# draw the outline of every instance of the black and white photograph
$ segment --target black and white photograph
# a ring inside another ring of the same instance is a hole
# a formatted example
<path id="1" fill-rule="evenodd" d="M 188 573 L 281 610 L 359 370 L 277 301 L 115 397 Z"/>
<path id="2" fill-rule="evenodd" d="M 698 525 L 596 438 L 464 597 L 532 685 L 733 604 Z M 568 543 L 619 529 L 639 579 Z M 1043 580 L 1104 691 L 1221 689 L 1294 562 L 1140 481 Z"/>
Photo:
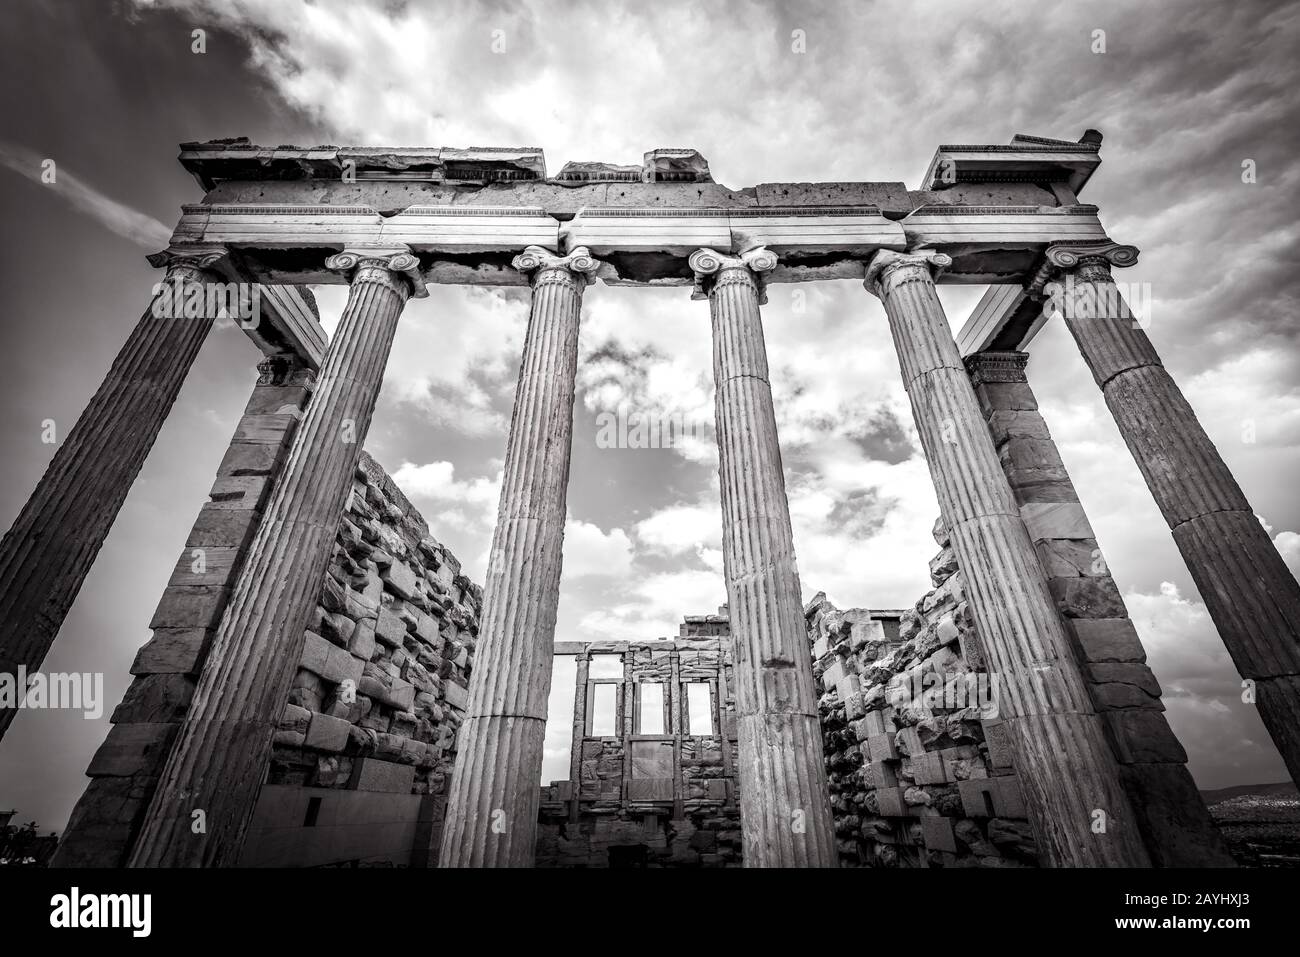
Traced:
<path id="1" fill-rule="evenodd" d="M 497 947 L 497 933 L 595 929 L 579 901 L 607 911 L 607 931 L 632 939 L 650 901 L 705 908 L 722 946 L 736 924 L 768 925 L 824 948 L 830 927 L 905 943 L 922 899 L 942 899 L 1002 941 L 1205 937 L 1223 949 L 1281 929 L 1300 831 L 1300 3 L 1226 0 L 7 0 L 0 32 L 0 464 L 0 928 L 85 943 L 262 939 L 291 942 L 363 909 L 367 939 L 421 944 L 423 923 Z M 540 916 L 460 918 L 456 898 L 533 900 Z"/>

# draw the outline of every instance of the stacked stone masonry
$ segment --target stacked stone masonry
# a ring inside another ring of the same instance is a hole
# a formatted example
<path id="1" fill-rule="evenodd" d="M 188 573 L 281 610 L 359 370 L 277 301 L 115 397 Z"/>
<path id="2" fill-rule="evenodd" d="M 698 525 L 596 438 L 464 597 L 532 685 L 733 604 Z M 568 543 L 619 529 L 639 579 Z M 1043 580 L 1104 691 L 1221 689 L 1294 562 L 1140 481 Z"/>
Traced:
<path id="1" fill-rule="evenodd" d="M 481 589 L 461 574 L 459 560 L 429 534 L 427 524 L 379 465 L 363 452 L 307 635 L 304 652 L 274 739 L 272 754 L 240 862 L 244 866 L 431 866 L 435 864 L 458 727 L 464 711 L 482 598 Z M 74 812 L 59 851 L 60 864 L 116 867 L 125 862 L 180 722 L 184 719 L 211 641 L 267 496 L 310 392 L 310 375 L 292 365 L 268 363 L 223 461 L 208 504 L 201 511 L 153 620 L 154 637 L 141 649 L 131 670 L 136 677 L 112 718 L 113 728 L 88 769 L 91 782 Z"/>
<path id="2" fill-rule="evenodd" d="M 378 464 L 363 453 L 306 640 L 303 655 L 275 737 L 271 763 L 245 851 L 245 863 L 307 864 L 352 863 L 423 867 L 435 864 L 457 731 L 463 717 L 482 600 L 481 588 L 463 575 L 457 558 L 429 534 L 428 525 Z M 312 796 L 318 799 L 315 826 L 358 827 L 348 840 L 313 841 L 293 811 Z M 369 805 L 370 831 L 329 816 L 331 802 L 344 814 Z M 354 847 L 361 858 L 329 859 L 333 847 Z M 330 800 L 340 791 L 368 792 Z M 285 795 L 282 789 L 303 789 L 299 795 Z M 282 831 L 296 832 L 286 844 Z"/>
<path id="3" fill-rule="evenodd" d="M 923 867 L 928 866 L 1036 867 L 1038 853 L 1014 771 L 987 693 L 991 686 L 945 529 L 935 527 L 943 549 L 931 564 L 932 589 L 909 610 L 892 614 L 856 609 L 839 611 L 820 592 L 805 608 L 817 675 L 825 754 L 841 866 Z"/>

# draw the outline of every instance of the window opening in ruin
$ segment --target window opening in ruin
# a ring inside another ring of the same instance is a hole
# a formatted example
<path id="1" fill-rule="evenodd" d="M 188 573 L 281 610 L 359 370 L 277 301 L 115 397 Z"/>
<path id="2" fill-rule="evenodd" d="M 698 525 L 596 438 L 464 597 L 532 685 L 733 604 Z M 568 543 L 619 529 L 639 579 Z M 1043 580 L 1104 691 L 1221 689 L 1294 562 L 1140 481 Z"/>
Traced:
<path id="1" fill-rule="evenodd" d="M 614 654 L 593 654 L 590 658 L 588 677 L 593 680 L 604 679 L 622 679 L 624 675 L 624 667 L 622 655 Z"/>
<path id="2" fill-rule="evenodd" d="M 639 701 L 639 724 L 638 733 L 645 735 L 661 735 L 667 733 L 664 724 L 664 684 L 657 682 L 648 682 L 637 685 Z"/>
<path id="3" fill-rule="evenodd" d="M 690 682 L 685 684 L 689 734 L 696 736 L 713 736 L 713 717 L 712 696 L 709 684 L 704 682 Z"/>
<path id="4" fill-rule="evenodd" d="M 618 696 L 619 686 L 614 683 L 593 683 L 592 688 L 592 700 L 589 736 L 600 737 L 618 736 Z"/>
<path id="5" fill-rule="evenodd" d="M 317 822 L 320 809 L 322 802 L 322 798 L 318 796 L 314 796 L 309 798 L 304 821 L 304 827 L 315 827 Z"/>
<path id="6" fill-rule="evenodd" d="M 543 786 L 555 781 L 569 780 L 571 772 L 570 761 L 574 731 L 574 715 L 577 687 L 577 655 L 556 655 L 553 660 L 551 688 L 548 703 L 548 718 L 545 734 L 544 753 L 541 776 L 538 783 Z"/>

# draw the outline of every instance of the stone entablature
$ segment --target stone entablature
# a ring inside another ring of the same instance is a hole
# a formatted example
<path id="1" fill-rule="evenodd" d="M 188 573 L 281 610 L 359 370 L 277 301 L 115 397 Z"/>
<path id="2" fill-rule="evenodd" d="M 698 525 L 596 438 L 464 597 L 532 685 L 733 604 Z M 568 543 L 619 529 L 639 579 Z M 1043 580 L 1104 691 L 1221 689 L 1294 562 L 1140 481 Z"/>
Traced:
<path id="1" fill-rule="evenodd" d="M 700 246 L 734 254 L 765 244 L 782 258 L 767 283 L 862 277 L 864 263 L 876 250 L 935 249 L 953 258 L 940 282 L 1022 284 L 1030 282 L 1046 248 L 1055 243 L 1108 242 L 1095 207 L 1079 204 L 1077 195 L 1098 163 L 1099 135 L 1089 132 L 1080 143 L 1017 135 L 1007 146 L 942 146 L 917 191 L 899 182 L 766 183 L 734 190 L 713 182 L 707 161 L 692 149 L 651 149 L 639 167 L 597 162 L 570 163 L 551 178 L 538 148 L 262 147 L 241 139 L 182 144 L 181 161 L 207 192 L 202 202 L 185 206 L 172 241 L 177 251 L 197 245 L 238 251 L 237 261 L 219 270 L 228 278 L 256 281 L 281 290 L 260 326 L 247 331 L 267 353 L 289 349 L 314 368 L 324 355 L 324 335 L 305 316 L 292 285 L 343 282 L 323 266 L 324 258 L 349 246 L 403 246 L 419 258 L 422 282 L 518 286 L 526 281 L 510 264 L 514 255 L 531 244 L 559 253 L 582 244 L 601 259 L 600 278 L 609 285 L 680 285 L 693 281 L 687 257 Z M 1010 347 L 1021 347 L 1038 327 L 1015 312 L 1025 306 L 1000 300 L 997 311 L 984 306 L 984 345 L 1006 324 L 1022 331 Z"/>
<path id="2" fill-rule="evenodd" d="M 696 149 L 660 148 L 645 152 L 641 166 L 621 166 L 604 162 L 568 162 L 553 179 L 547 177 L 543 150 L 533 147 L 474 147 L 470 148 L 294 146 L 262 147 L 243 137 L 181 144 L 180 161 L 205 191 L 230 180 L 338 180 L 447 183 L 459 186 L 534 181 L 564 183 L 646 182 L 713 183 L 707 161 Z"/>
<path id="3" fill-rule="evenodd" d="M 769 281 L 790 282 L 863 277 L 863 261 L 878 249 L 902 250 L 919 246 L 949 253 L 955 262 L 944 274 L 946 282 L 983 283 L 1031 280 L 1044 250 L 1055 243 L 1108 241 L 1094 206 L 961 206 L 926 204 L 895 222 L 874 206 L 656 207 L 583 207 L 561 222 L 539 207 L 436 206 L 412 205 L 391 216 L 365 205 L 241 204 L 186 204 L 172 240 L 174 250 L 203 246 L 240 248 L 242 266 L 256 281 L 275 284 L 332 283 L 343 281 L 323 267 L 323 256 L 347 247 L 403 245 L 419 256 L 426 282 L 520 286 L 525 280 L 508 263 L 515 252 L 532 244 L 553 250 L 584 245 L 606 261 L 600 276 L 609 284 L 682 285 L 691 283 L 687 257 L 701 246 L 737 252 L 764 244 L 782 255 L 783 265 Z"/>
<path id="4" fill-rule="evenodd" d="M 1100 164 L 1099 151 L 1101 135 L 1094 130 L 1088 130 L 1079 143 L 1017 134 L 1007 146 L 983 145 L 940 145 L 923 179 L 927 189 L 943 190 L 959 183 L 980 182 L 1027 182 L 1063 186 L 1076 196 Z"/>
<path id="5" fill-rule="evenodd" d="M 394 180 L 460 183 L 479 183 L 545 179 L 545 161 L 541 150 L 533 147 L 480 147 L 467 149 L 414 147 L 345 147 L 331 146 L 301 147 L 291 146 L 263 147 L 243 137 L 181 144 L 180 162 L 206 191 L 227 180 L 272 180 L 341 179 L 348 175 L 360 180 Z"/>

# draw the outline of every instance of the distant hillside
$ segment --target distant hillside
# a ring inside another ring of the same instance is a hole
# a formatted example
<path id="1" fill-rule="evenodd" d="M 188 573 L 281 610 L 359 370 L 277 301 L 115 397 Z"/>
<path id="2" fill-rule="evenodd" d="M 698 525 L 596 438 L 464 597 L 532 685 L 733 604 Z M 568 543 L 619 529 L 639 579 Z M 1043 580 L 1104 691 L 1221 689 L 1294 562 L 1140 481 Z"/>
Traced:
<path id="1" fill-rule="evenodd" d="M 1300 796 L 1300 792 L 1292 781 L 1270 784 L 1241 785 L 1214 790 L 1201 790 L 1201 796 L 1207 805 L 1216 804 L 1235 797 L 1246 795 L 1288 797 Z"/>
<path id="2" fill-rule="evenodd" d="M 1215 823 L 1234 857 L 1243 866 L 1269 868 L 1300 868 L 1300 792 L 1292 782 L 1246 785 L 1201 792 Z"/>

